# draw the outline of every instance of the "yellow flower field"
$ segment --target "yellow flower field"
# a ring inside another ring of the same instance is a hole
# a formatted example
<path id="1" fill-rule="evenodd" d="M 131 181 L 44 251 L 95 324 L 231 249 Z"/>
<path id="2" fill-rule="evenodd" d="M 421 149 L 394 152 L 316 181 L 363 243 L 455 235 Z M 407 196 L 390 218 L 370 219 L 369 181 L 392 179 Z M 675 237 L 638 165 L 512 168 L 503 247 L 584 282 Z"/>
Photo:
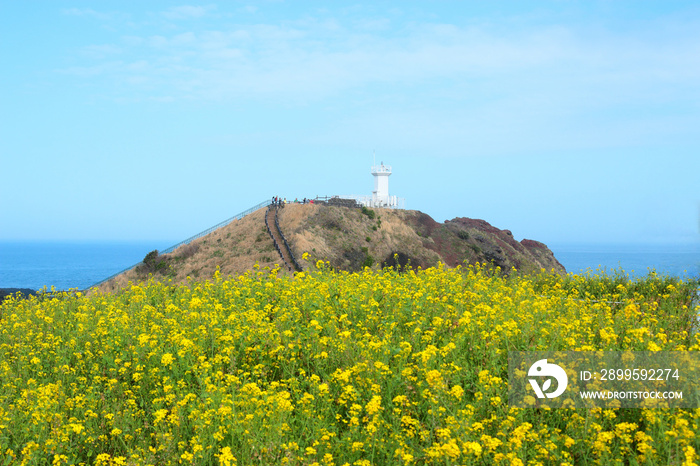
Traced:
<path id="1" fill-rule="evenodd" d="M 692 302 L 698 283 L 652 275 L 632 282 L 619 274 L 508 276 L 480 267 L 395 271 L 336 272 L 320 262 L 315 270 L 281 278 L 277 270 L 257 269 L 245 275 L 179 285 L 151 282 L 135 285 L 117 294 L 60 293 L 26 299 L 7 299 L 0 308 L 0 464 L 196 465 L 275 465 L 502 464 L 506 465 L 595 464 L 700 464 L 700 410 L 566 410 L 508 408 L 507 351 L 609 349 L 699 351 L 700 337 L 692 332 L 698 310 Z"/>

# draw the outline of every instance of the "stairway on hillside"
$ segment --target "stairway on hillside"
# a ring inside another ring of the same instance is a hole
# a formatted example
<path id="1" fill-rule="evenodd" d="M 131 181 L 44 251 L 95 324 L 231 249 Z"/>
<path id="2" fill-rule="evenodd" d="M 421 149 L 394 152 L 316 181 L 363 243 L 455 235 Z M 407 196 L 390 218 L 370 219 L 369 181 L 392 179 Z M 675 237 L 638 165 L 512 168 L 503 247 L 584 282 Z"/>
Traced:
<path id="1" fill-rule="evenodd" d="M 277 218 L 278 212 L 278 208 L 273 206 L 269 206 L 265 218 L 266 226 L 275 244 L 275 246 L 286 267 L 291 271 L 295 270 L 293 265 L 295 262 L 285 244 L 280 230 L 279 230 Z"/>

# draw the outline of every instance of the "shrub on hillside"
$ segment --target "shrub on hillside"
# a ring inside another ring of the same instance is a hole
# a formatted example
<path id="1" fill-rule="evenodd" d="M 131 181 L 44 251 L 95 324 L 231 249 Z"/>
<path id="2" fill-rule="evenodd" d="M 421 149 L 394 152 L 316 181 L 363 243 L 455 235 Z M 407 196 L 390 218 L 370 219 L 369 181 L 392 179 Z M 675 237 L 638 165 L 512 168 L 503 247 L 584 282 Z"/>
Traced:
<path id="1" fill-rule="evenodd" d="M 160 255 L 158 250 L 153 250 L 146 255 L 143 260 L 143 267 L 147 273 L 155 273 L 163 270 L 168 267 L 165 257 Z"/>

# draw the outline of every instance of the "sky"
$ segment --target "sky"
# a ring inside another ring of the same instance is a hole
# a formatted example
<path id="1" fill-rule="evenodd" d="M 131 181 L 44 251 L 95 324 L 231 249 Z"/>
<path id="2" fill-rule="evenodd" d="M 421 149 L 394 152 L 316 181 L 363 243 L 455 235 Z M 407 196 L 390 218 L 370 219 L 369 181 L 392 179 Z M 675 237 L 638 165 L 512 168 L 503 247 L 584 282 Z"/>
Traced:
<path id="1" fill-rule="evenodd" d="M 700 242 L 700 6 L 696 1 L 475 1 L 315 2 L 311 1 L 205 2 L 78 0 L 24 1 L 0 0 L 0 167 L 0 240 L 142 241 L 153 240 L 177 242 L 276 195 L 290 199 L 330 195 L 370 195 L 373 188 L 372 163 L 392 165 L 389 193 L 404 198 L 407 208 L 423 211 L 439 222 L 459 217 L 480 218 L 521 238 L 551 243 L 696 243 Z"/>

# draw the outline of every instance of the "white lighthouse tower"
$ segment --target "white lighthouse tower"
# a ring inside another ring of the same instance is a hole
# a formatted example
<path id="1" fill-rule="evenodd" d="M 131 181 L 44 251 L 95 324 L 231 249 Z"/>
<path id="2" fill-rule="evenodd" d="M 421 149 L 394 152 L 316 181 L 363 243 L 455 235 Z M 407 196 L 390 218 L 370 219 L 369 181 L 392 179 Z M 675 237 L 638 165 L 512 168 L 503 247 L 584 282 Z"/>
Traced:
<path id="1" fill-rule="evenodd" d="M 371 173 L 374 177 L 374 189 L 372 192 L 372 205 L 378 207 L 390 206 L 392 203 L 389 194 L 389 177 L 392 173 L 391 166 L 385 166 L 382 161 L 379 166 L 372 166 Z"/>
<path id="2" fill-rule="evenodd" d="M 371 173 L 374 177 L 374 189 L 371 196 L 367 195 L 355 195 L 333 196 L 342 199 L 351 199 L 361 206 L 369 207 L 390 208 L 401 209 L 405 208 L 405 199 L 390 195 L 389 192 L 389 177 L 392 173 L 392 166 L 384 165 L 382 161 L 379 165 L 373 165 L 371 168 Z"/>

